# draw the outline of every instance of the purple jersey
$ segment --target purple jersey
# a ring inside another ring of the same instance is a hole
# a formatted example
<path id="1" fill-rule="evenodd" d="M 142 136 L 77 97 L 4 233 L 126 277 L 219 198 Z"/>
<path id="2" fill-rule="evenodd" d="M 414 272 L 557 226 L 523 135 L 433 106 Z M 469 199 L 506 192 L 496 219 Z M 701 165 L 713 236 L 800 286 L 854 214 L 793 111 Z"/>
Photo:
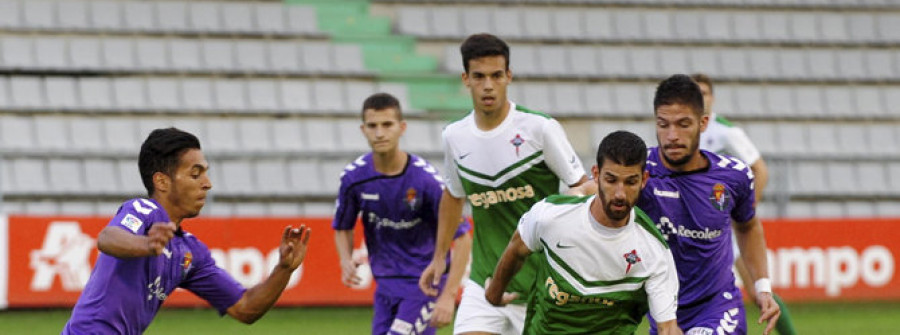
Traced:
<path id="1" fill-rule="evenodd" d="M 346 166 L 341 178 L 341 183 L 333 225 L 334 230 L 349 230 L 354 228 L 358 216 L 361 215 L 371 268 L 375 279 L 389 279 L 412 280 L 416 284 L 421 273 L 431 261 L 435 245 L 439 201 L 442 195 L 442 180 L 435 168 L 422 158 L 409 154 L 406 166 L 400 174 L 390 176 L 381 174 L 374 169 L 372 153 L 360 157 Z M 469 230 L 469 224 L 463 221 L 456 233 L 456 238 Z M 415 291 L 419 291 L 418 285 L 410 285 Z M 378 285 L 379 291 L 384 285 Z"/>
<path id="2" fill-rule="evenodd" d="M 100 252 L 90 278 L 73 310 L 72 316 L 61 333 L 66 334 L 141 334 L 147 328 L 168 295 L 178 287 L 187 289 L 210 303 L 221 315 L 242 297 L 245 289 L 226 272 L 215 265 L 207 246 L 191 234 L 179 229 L 169 242 L 161 255 L 157 256 L 120 259 Z M 134 234 L 146 235 L 152 223 L 163 223 L 171 221 L 168 215 L 156 201 L 139 198 L 125 201 L 109 224 Z"/>
<path id="3" fill-rule="evenodd" d="M 709 168 L 690 172 L 675 172 L 668 169 L 660 162 L 658 148 L 650 148 L 646 168 L 651 176 L 642 192 L 637 205 L 649 215 L 666 238 L 673 254 L 680 282 L 678 320 L 682 322 L 682 311 L 705 302 L 716 295 L 734 291 L 735 279 L 731 269 L 733 261 L 731 242 L 731 220 L 741 223 L 749 221 L 755 216 L 753 182 L 753 176 L 748 166 L 735 158 L 715 154 L 704 150 L 699 150 L 709 161 Z"/>

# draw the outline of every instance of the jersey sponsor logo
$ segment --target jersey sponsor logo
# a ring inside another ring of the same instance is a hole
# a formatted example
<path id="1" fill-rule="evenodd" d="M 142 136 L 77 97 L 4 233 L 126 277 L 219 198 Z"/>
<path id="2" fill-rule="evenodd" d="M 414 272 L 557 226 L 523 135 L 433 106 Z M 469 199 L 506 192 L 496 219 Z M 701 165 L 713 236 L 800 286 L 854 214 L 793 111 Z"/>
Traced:
<path id="1" fill-rule="evenodd" d="M 723 230 L 710 230 L 708 227 L 703 230 L 695 230 L 687 228 L 682 225 L 677 226 L 667 217 L 663 216 L 656 225 L 662 235 L 668 242 L 670 234 L 693 239 L 706 240 L 715 239 L 723 234 Z"/>
<path id="2" fill-rule="evenodd" d="M 120 221 L 120 224 L 124 226 L 130 230 L 134 233 L 137 234 L 139 230 L 143 223 L 140 219 L 133 215 L 129 213 Z"/>
<path id="3" fill-rule="evenodd" d="M 361 192 L 361 196 L 362 200 L 378 201 L 380 198 L 379 194 L 377 193 L 372 194 Z"/>
<path id="4" fill-rule="evenodd" d="M 629 253 L 627 253 L 623 255 L 627 264 L 626 270 L 625 273 L 627 274 L 630 270 L 632 266 L 633 265 L 637 263 L 642 261 L 640 257 L 636 254 L 636 249 L 634 249 Z"/>
<path id="5" fill-rule="evenodd" d="M 89 235 L 82 232 L 80 225 L 76 222 L 57 221 L 49 224 L 41 249 L 30 251 L 30 266 L 34 271 L 30 286 L 31 290 L 38 292 L 50 291 L 56 278 L 59 277 L 64 291 L 81 291 L 86 285 L 91 273 L 90 255 L 95 245 L 95 240 Z"/>
<path id="6" fill-rule="evenodd" d="M 586 297 L 577 295 L 562 291 L 552 278 L 548 276 L 545 282 L 545 287 L 550 297 L 557 306 L 563 306 L 567 304 L 601 304 L 611 308 L 615 303 L 613 300 L 597 297 Z"/>
<path id="7" fill-rule="evenodd" d="M 715 208 L 720 211 L 724 211 L 728 206 L 731 199 L 731 195 L 727 191 L 726 187 L 720 183 L 716 183 L 713 187 L 712 191 L 709 198 L 710 202 L 713 206 Z"/>
<path id="8" fill-rule="evenodd" d="M 655 196 L 663 197 L 676 199 L 680 199 L 680 192 L 678 191 L 670 191 L 660 190 L 655 187 L 654 188 L 653 192 Z"/>
<path id="9" fill-rule="evenodd" d="M 704 327 L 696 327 L 690 329 L 686 332 L 683 334 L 688 335 L 712 335 L 714 334 L 714 330 L 710 328 Z"/>
<path id="10" fill-rule="evenodd" d="M 565 245 L 561 244 L 561 241 L 559 241 L 556 243 L 556 247 L 560 249 L 566 249 L 573 248 L 576 246 L 572 245 Z"/>
<path id="11" fill-rule="evenodd" d="M 421 205 L 421 197 L 419 197 L 418 193 L 415 188 L 411 187 L 406 191 L 406 196 L 404 202 L 407 206 L 410 211 L 416 211 Z"/>
<path id="12" fill-rule="evenodd" d="M 376 229 L 387 228 L 391 228 L 399 230 L 404 229 L 410 229 L 422 222 L 422 219 L 418 217 L 410 221 L 405 220 L 395 221 L 391 220 L 387 218 L 382 218 L 374 213 L 370 212 L 369 215 L 369 222 L 375 225 Z"/>
<path id="13" fill-rule="evenodd" d="M 517 157 L 519 156 L 520 152 L 519 148 L 525 141 L 526 140 L 519 135 L 521 134 L 516 134 L 516 135 L 510 142 L 515 148 L 516 153 Z"/>
<path id="14" fill-rule="evenodd" d="M 500 189 L 471 194 L 468 197 L 470 204 L 475 207 L 482 207 L 487 210 L 492 205 L 507 202 L 512 202 L 523 199 L 535 198 L 534 188 L 529 184 L 528 185 L 517 187 L 512 187 L 505 189 Z"/>

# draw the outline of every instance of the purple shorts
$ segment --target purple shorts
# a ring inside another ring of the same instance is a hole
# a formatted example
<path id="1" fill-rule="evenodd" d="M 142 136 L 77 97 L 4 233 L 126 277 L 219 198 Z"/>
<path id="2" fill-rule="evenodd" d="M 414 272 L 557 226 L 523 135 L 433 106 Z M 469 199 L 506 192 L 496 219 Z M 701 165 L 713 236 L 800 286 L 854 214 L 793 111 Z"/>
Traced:
<path id="1" fill-rule="evenodd" d="M 747 333 L 746 311 L 745 311 L 740 290 L 736 286 L 733 291 L 725 292 L 713 296 L 701 304 L 694 306 L 686 306 L 679 305 L 677 313 L 677 323 L 686 335 L 709 335 L 728 334 L 743 335 Z M 657 335 L 656 322 L 650 322 L 650 334 Z"/>
<path id="2" fill-rule="evenodd" d="M 420 299 L 385 295 L 376 293 L 374 301 L 374 316 L 372 324 L 372 335 L 379 335 L 385 334 L 396 335 L 418 335 L 422 334 L 433 335 L 437 330 L 433 327 L 429 326 L 429 324 L 434 307 L 436 298 L 424 299 Z"/>

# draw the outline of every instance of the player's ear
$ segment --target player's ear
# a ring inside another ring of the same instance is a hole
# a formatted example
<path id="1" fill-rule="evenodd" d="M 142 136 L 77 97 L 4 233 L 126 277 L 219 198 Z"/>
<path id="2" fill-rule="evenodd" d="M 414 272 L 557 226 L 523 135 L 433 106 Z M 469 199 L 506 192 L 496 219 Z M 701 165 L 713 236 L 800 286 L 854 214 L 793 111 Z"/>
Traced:
<path id="1" fill-rule="evenodd" d="M 644 170 L 642 176 L 641 189 L 643 189 L 646 185 L 648 181 L 649 177 L 649 172 L 646 170 Z"/>
<path id="2" fill-rule="evenodd" d="M 171 178 L 164 173 L 160 172 L 155 172 L 152 178 L 154 185 L 155 191 L 168 192 L 170 188 L 171 184 Z"/>
<path id="3" fill-rule="evenodd" d="M 592 178 L 597 182 L 599 182 L 599 168 L 596 164 L 592 166 L 591 170 Z"/>
<path id="4" fill-rule="evenodd" d="M 701 116 L 700 123 L 700 133 L 705 132 L 706 128 L 707 128 L 709 120 L 709 114 L 705 114 Z"/>
<path id="5" fill-rule="evenodd" d="M 461 75 L 461 80 L 465 87 L 466 86 L 468 88 L 470 86 L 468 82 L 469 77 L 467 72 L 463 72 Z"/>

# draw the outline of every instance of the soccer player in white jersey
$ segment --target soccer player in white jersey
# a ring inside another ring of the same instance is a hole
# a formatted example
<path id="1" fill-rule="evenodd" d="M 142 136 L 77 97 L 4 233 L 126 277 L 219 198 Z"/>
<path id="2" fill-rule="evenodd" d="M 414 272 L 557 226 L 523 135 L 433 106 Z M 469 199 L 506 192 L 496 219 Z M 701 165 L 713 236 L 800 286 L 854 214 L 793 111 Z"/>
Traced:
<path id="1" fill-rule="evenodd" d="M 697 73 L 690 76 L 698 85 L 703 96 L 704 108 L 704 115 L 709 116 L 709 122 L 705 131 L 701 133 L 700 144 L 700 149 L 728 155 L 738 158 L 749 165 L 754 175 L 754 190 L 757 205 L 760 201 L 768 180 L 768 168 L 759 151 L 742 129 L 734 125 L 728 120 L 722 116 L 713 112 L 712 108 L 715 100 L 712 79 L 703 73 Z M 737 246 L 737 242 L 733 239 L 732 243 L 735 254 L 735 260 L 734 265 L 751 299 L 755 302 L 756 296 L 753 285 L 746 285 L 751 279 L 749 271 L 740 256 L 740 252 Z M 796 334 L 788 309 L 779 296 L 772 294 L 781 309 L 781 314 L 776 325 L 776 330 L 783 335 L 791 335 Z"/>
<path id="2" fill-rule="evenodd" d="M 495 305 L 503 305 L 515 297 L 515 293 L 504 293 L 509 281 L 533 252 L 540 258 L 532 301 L 528 307 L 524 334 L 633 334 L 647 312 L 653 316 L 660 334 L 682 334 L 676 322 L 678 278 L 673 257 L 668 245 L 650 218 L 635 205 L 649 175 L 644 169 L 647 159 L 647 147 L 639 137 L 626 131 L 617 131 L 606 136 L 600 143 L 592 175 L 598 186 L 598 194 L 589 196 L 552 195 L 537 204 L 521 218 L 517 229 L 495 269 L 494 276 L 486 285 L 486 299 Z"/>
<path id="3" fill-rule="evenodd" d="M 474 110 L 462 119 L 447 126 L 442 134 L 445 154 L 445 189 L 440 200 L 437 239 L 433 259 L 420 277 L 419 286 L 426 294 L 437 295 L 437 286 L 446 266 L 445 256 L 458 225 L 466 200 L 471 206 L 475 229 L 471 270 L 457 314 L 454 329 L 455 334 L 520 334 L 523 329 L 526 302 L 534 281 L 537 258 L 530 259 L 510 284 L 509 291 L 518 292 L 520 298 L 505 307 L 496 307 L 485 301 L 483 286 L 513 234 L 520 217 L 533 205 L 547 196 L 558 193 L 561 182 L 572 187 L 581 187 L 581 194 L 594 194 L 596 184 L 589 183 L 581 163 L 559 123 L 548 115 L 527 109 L 507 100 L 507 87 L 512 79 L 509 63 L 509 47 L 501 39 L 489 34 L 476 34 L 467 38 L 460 47 L 465 71 L 461 76 L 473 99 Z"/>

